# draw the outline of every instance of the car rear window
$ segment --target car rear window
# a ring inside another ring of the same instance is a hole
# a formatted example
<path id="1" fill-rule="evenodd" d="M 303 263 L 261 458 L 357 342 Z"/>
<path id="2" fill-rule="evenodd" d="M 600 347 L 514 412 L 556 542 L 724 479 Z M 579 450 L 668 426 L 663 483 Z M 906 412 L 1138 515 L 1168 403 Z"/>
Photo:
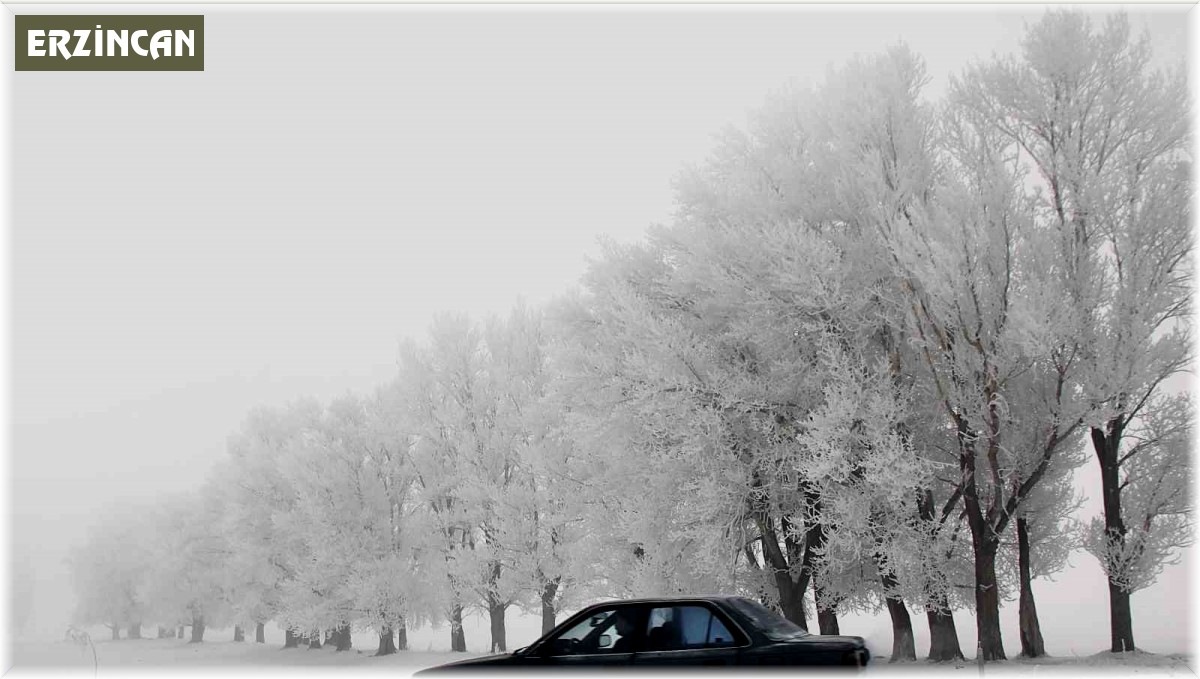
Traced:
<path id="1" fill-rule="evenodd" d="M 752 622 L 764 635 L 773 640 L 784 640 L 809 635 L 806 630 L 755 601 L 740 597 L 728 599 L 729 604 Z"/>

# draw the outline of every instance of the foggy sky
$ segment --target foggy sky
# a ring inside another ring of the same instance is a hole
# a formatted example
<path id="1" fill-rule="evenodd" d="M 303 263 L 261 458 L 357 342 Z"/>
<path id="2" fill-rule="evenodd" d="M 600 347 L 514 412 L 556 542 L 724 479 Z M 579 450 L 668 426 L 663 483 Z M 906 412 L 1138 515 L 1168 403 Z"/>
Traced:
<path id="1" fill-rule="evenodd" d="M 601 235 L 628 242 L 673 213 L 671 180 L 686 163 L 703 160 L 723 126 L 737 123 L 786 81 L 817 82 L 833 64 L 904 41 L 928 62 L 931 98 L 969 61 L 1015 50 L 1024 24 L 1040 18 L 1042 6 L 886 8 L 664 7 L 246 7 L 170 6 L 170 12 L 205 14 L 204 73 L 12 73 L 12 50 L 0 45 L 11 80 L 12 163 L 11 300 L 12 560 L 37 572 L 38 628 L 60 636 L 71 604 L 61 559 L 100 507 L 113 498 L 151 499 L 164 492 L 196 487 L 250 407 L 311 395 L 325 400 L 350 389 L 364 392 L 392 376 L 399 337 L 421 337 L 437 310 L 504 314 L 520 296 L 535 305 L 569 289 Z M 1048 647 L 1064 649 L 1070 633 L 1049 617 L 1071 603 L 1090 627 L 1069 640 L 1081 651 L 1103 648 L 1108 632 L 1103 579 L 1092 557 L 1080 552 L 1056 584 L 1037 583 Z M 1182 605 L 1150 614 L 1151 607 L 1178 600 L 1187 572 L 1178 566 L 1154 589 L 1134 595 L 1136 629 L 1149 650 L 1181 650 L 1189 628 Z M 1157 55 L 1171 62 L 1185 56 L 1187 5 L 1157 10 L 1130 8 L 1134 30 L 1149 29 Z M 9 5 L 17 13 L 106 13 L 108 6 Z M 1080 479 L 1090 496 L 1099 484 L 1089 462 Z"/>

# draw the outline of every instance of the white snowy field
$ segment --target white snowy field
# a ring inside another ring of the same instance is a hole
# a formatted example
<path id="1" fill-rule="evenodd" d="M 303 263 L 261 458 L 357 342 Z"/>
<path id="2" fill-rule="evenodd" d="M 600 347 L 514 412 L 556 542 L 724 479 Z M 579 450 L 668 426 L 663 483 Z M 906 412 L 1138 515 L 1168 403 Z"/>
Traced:
<path id="1" fill-rule="evenodd" d="M 106 640 L 94 642 L 94 649 L 63 641 L 17 642 L 12 647 L 13 666 L 4 676 L 11 677 L 51 674 L 77 676 L 159 675 L 165 673 L 212 673 L 246 675 L 312 673 L 320 675 L 335 672 L 383 672 L 404 676 L 425 668 L 483 654 L 422 650 L 411 650 L 384 657 L 374 657 L 374 647 L 361 647 L 342 653 L 329 648 L 282 649 L 280 643 L 236 643 L 223 638 L 194 645 L 178 639 Z M 1116 654 L 1102 652 L 1086 656 L 1054 657 L 1035 660 L 1017 659 L 985 665 L 981 674 L 1017 675 L 1050 673 L 1061 676 L 1094 675 L 1123 676 L 1133 674 L 1156 676 L 1195 675 L 1192 658 L 1184 654 L 1159 654 L 1143 652 Z M 878 657 L 868 669 L 869 673 L 970 676 L 981 672 L 979 665 L 971 661 L 931 665 L 924 661 L 890 664 Z"/>
<path id="2" fill-rule="evenodd" d="M 177 639 L 110 640 L 106 627 L 89 627 L 97 656 L 48 632 L 14 641 L 9 656 L 12 667 L 4 677 L 66 673 L 73 676 L 155 675 L 178 672 L 243 676 L 269 674 L 345 674 L 344 669 L 371 674 L 382 671 L 403 677 L 424 668 L 486 654 L 489 636 L 487 618 L 475 611 L 463 618 L 468 653 L 450 653 L 448 627 L 443 624 L 408 630 L 409 651 L 385 657 L 374 657 L 379 638 L 366 630 L 352 634 L 353 650 L 339 653 L 332 648 L 283 650 L 284 632 L 271 623 L 265 627 L 265 644 L 232 641 L 233 628 L 209 628 L 201 645 Z M 1138 643 L 1151 652 L 1116 655 L 1104 651 L 1108 637 L 1107 616 L 1083 617 L 1090 601 L 1075 601 L 1071 607 L 1077 614 L 1067 616 L 1043 614 L 1043 628 L 1050 657 L 1034 661 L 1018 659 L 1019 643 L 1016 633 L 1016 606 L 1001 608 L 1006 652 L 1012 660 L 985 665 L 984 674 L 1050 673 L 1060 676 L 1147 674 L 1153 676 L 1195 675 L 1188 617 L 1178 620 L 1173 634 L 1161 623 L 1166 616 L 1141 608 L 1157 598 L 1145 596 L 1135 603 L 1135 630 L 1143 630 Z M 922 660 L 913 663 L 887 664 L 891 648 L 891 629 L 886 614 L 841 616 L 841 633 L 863 637 L 875 658 L 870 671 L 904 675 L 929 673 L 977 677 L 980 667 L 972 661 L 933 666 Z M 540 617 L 515 611 L 506 616 L 508 649 L 517 649 L 540 637 Z M 966 656 L 974 657 L 975 622 L 971 613 L 962 610 L 955 615 L 961 645 Z M 930 639 L 922 616 L 912 614 L 918 655 L 926 654 Z M 155 635 L 156 627 L 146 626 L 142 634 Z M 1044 597 L 1050 604 L 1056 597 Z"/>

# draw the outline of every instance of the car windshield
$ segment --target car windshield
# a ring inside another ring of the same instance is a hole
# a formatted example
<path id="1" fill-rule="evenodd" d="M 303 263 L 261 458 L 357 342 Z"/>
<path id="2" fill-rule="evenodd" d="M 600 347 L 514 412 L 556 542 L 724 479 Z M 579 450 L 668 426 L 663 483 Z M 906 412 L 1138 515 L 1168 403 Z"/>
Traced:
<path id="1" fill-rule="evenodd" d="M 759 603 L 745 598 L 737 597 L 728 600 L 731 605 L 744 616 L 749 619 L 762 631 L 764 635 L 773 640 L 784 640 L 809 635 L 806 630 L 767 608 Z"/>

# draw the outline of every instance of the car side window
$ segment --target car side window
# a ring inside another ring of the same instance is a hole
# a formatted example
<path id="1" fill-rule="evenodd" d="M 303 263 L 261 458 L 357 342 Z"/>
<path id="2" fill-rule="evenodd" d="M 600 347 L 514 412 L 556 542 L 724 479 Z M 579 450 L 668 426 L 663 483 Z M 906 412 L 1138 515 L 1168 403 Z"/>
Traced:
<path id="1" fill-rule="evenodd" d="M 734 645 L 733 636 L 725 625 L 706 606 L 686 606 L 664 607 L 652 609 L 647 622 L 647 630 L 644 651 L 664 651 L 727 647 Z"/>
<path id="2" fill-rule="evenodd" d="M 636 610 L 627 607 L 610 609 L 594 612 L 549 641 L 547 653 L 552 656 L 584 655 L 591 654 L 632 652 Z"/>
<path id="3" fill-rule="evenodd" d="M 719 618 L 712 616 L 707 639 L 707 646 L 717 647 L 732 646 L 735 642 L 732 634 Z"/>

